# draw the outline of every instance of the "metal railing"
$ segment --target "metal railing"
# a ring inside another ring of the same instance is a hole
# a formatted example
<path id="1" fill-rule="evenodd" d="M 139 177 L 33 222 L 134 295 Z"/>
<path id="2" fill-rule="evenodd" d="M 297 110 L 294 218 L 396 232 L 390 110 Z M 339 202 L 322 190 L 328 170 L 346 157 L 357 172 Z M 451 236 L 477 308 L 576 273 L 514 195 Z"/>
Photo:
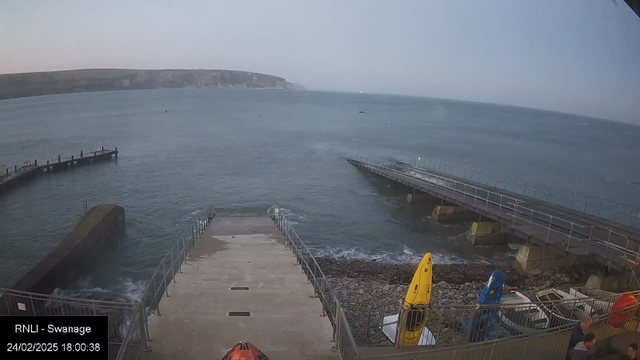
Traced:
<path id="1" fill-rule="evenodd" d="M 568 346 L 570 334 L 575 324 L 560 327 L 548 332 L 542 332 L 533 336 L 507 338 L 473 344 L 458 345 L 453 347 L 429 350 L 398 352 L 389 355 L 369 356 L 362 359 L 395 360 L 453 360 L 486 359 L 490 360 L 545 359 L 564 359 Z M 599 341 L 630 331 L 636 331 L 633 326 L 618 328 L 608 325 L 592 326 L 588 331 L 594 333 Z M 594 320 L 600 321 L 602 319 L 598 318 Z"/>
<path id="2" fill-rule="evenodd" d="M 322 307 L 322 315 L 327 316 L 333 328 L 333 338 L 336 348 L 342 360 L 353 360 L 358 359 L 358 354 L 357 347 L 346 316 L 342 307 L 322 270 L 314 257 L 281 211 L 277 208 L 272 208 L 268 213 L 274 221 L 284 237 L 286 246 L 291 249 L 303 271 L 314 288 L 314 294 L 321 301 Z"/>
<path id="3" fill-rule="evenodd" d="M 172 281 L 175 282 L 175 274 L 181 272 L 181 267 L 183 263 L 187 263 L 187 259 L 200 238 L 199 237 L 209 225 L 216 214 L 212 205 L 208 205 L 197 217 L 192 223 L 190 229 L 186 230 L 163 257 L 150 279 L 143 293 L 142 300 L 146 307 L 146 315 L 154 311 L 157 315 L 161 315 L 160 306 L 160 302 L 164 296 L 170 296 L 169 291 L 169 285 Z"/>
<path id="4" fill-rule="evenodd" d="M 525 178 L 502 175 L 468 167 L 463 167 L 444 162 L 422 157 L 410 157 L 409 166 L 431 170 L 465 179 L 526 196 L 555 203 L 559 205 L 580 211 L 625 225 L 640 229 L 640 207 L 631 205 L 597 196 L 550 185 L 537 181 L 532 181 Z"/>
<path id="5" fill-rule="evenodd" d="M 108 316 L 108 344 L 111 349 L 118 349 L 116 360 L 133 359 L 138 359 L 141 352 L 147 348 L 147 338 L 144 330 L 146 318 L 143 305 L 139 303 L 127 303 L 69 298 L 0 288 L 0 315 L 6 316 L 21 315 L 36 316 L 40 315 L 67 316 Z"/>
<path id="6" fill-rule="evenodd" d="M 163 296 L 169 296 L 169 284 L 175 280 L 175 274 L 181 271 L 181 266 L 187 259 L 198 240 L 198 236 L 203 233 L 215 215 L 214 208 L 210 204 L 201 212 L 193 222 L 190 229 L 186 231 L 163 258 L 153 274 L 145 289 L 141 300 L 137 303 L 125 303 L 68 298 L 32 293 L 0 288 L 0 315 L 84 315 L 89 316 L 106 315 L 109 319 L 109 346 L 119 349 L 114 360 L 136 360 L 140 358 L 143 351 L 148 349 L 147 343 L 149 339 L 148 316 L 154 310 L 160 316 L 160 302 Z"/>
<path id="7" fill-rule="evenodd" d="M 529 239 L 534 238 L 546 244 L 550 244 L 577 255 L 594 255 L 601 258 L 602 262 L 606 264 L 612 262 L 624 268 L 635 268 L 640 262 L 640 240 L 612 229 L 597 225 L 586 226 L 559 216 L 540 211 L 524 205 L 521 199 L 443 176 L 426 172 L 421 173 L 407 172 L 406 166 L 367 157 L 359 156 L 355 159 L 371 171 L 376 172 L 376 168 L 386 169 L 394 176 L 393 180 L 404 183 L 427 193 L 444 198 L 448 201 L 459 203 L 509 226 Z"/>
<path id="8" fill-rule="evenodd" d="M 447 304 L 412 306 L 409 314 L 419 314 L 426 317 L 425 327 L 430 331 L 425 332 L 424 339 L 427 344 L 433 344 L 430 348 L 450 347 L 461 344 L 481 342 L 517 336 L 521 337 L 538 335 L 542 332 L 556 332 L 570 324 L 574 324 L 587 317 L 593 318 L 593 326 L 606 326 L 611 319 L 637 319 L 638 304 L 624 309 L 613 311 L 612 307 L 623 294 L 612 293 L 600 296 L 582 297 L 574 292 L 570 291 L 575 298 L 549 301 L 537 301 L 517 303 L 505 303 L 498 305 L 463 305 Z M 401 302 L 373 307 L 369 310 L 366 327 L 358 327 L 362 331 L 356 335 L 365 345 L 369 338 L 381 338 L 383 327 L 396 326 L 396 333 L 403 339 L 404 329 L 397 320 L 384 322 L 385 316 L 400 314 L 397 318 L 402 319 L 406 311 Z M 640 301 L 640 291 L 628 292 Z M 382 346 L 391 346 L 390 341 Z M 400 342 L 396 347 L 403 347 Z"/>

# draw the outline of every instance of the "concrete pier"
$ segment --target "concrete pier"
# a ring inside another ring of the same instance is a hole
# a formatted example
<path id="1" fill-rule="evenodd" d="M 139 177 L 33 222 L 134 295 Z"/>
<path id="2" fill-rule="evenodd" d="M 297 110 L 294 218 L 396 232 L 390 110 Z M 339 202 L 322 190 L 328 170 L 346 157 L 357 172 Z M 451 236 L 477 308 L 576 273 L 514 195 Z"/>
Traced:
<path id="1" fill-rule="evenodd" d="M 467 221 L 478 219 L 478 215 L 472 211 L 460 206 L 438 205 L 434 207 L 431 218 L 432 221 L 438 223 L 445 223 Z"/>
<path id="2" fill-rule="evenodd" d="M 509 234 L 506 225 L 496 222 L 473 222 L 467 235 L 467 238 L 472 245 L 493 245 L 505 243 Z"/>
<path id="3" fill-rule="evenodd" d="M 222 358 L 231 347 L 241 340 L 250 341 L 269 357 L 280 360 L 311 359 L 339 359 L 338 354 L 332 351 L 332 327 L 327 317 L 323 317 L 321 303 L 314 295 L 313 287 L 307 280 L 291 251 L 287 249 L 277 228 L 268 216 L 226 216 L 218 215 L 202 235 L 192 254 L 182 266 L 182 273 L 176 274 L 176 282 L 169 286 L 169 296 L 162 301 L 162 316 L 153 316 L 149 326 L 151 351 L 144 355 L 144 359 L 175 359 L 206 360 Z"/>
<path id="4" fill-rule="evenodd" d="M 556 252 L 533 245 L 520 245 L 513 266 L 521 274 L 531 273 L 533 271 L 543 271 L 547 269 L 561 267 L 571 265 L 577 263 L 577 258 L 571 255 L 565 256 L 560 255 Z"/>

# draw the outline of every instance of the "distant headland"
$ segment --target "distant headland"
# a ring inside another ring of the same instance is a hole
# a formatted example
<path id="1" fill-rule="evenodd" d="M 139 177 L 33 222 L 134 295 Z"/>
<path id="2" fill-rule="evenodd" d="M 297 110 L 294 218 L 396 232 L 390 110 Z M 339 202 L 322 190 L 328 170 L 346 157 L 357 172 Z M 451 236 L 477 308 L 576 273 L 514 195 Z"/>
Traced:
<path id="1" fill-rule="evenodd" d="M 21 97 L 56 94 L 99 91 L 183 88 L 206 89 L 265 89 L 288 90 L 305 90 L 304 86 L 287 82 L 284 78 L 270 75 L 242 71 L 224 70 L 181 70 L 177 69 L 157 70 L 111 69 L 83 69 L 77 70 L 7 74 L 0 75 L 0 100 Z"/>

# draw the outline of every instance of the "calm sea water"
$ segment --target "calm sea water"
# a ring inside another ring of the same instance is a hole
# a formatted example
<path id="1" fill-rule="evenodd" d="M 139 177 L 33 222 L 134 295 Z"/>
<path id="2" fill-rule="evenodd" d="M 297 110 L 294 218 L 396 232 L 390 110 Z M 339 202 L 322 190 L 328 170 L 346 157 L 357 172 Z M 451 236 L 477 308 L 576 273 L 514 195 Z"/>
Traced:
<path id="1" fill-rule="evenodd" d="M 39 178 L 0 197 L 0 286 L 10 285 L 55 246 L 82 214 L 84 203 L 118 203 L 126 209 L 127 230 L 116 252 L 106 253 L 74 288 L 115 291 L 135 297 L 165 252 L 204 205 L 211 202 L 219 212 L 244 212 L 263 213 L 274 204 L 285 208 L 305 241 L 319 254 L 379 259 L 383 261 L 414 261 L 427 250 L 435 254 L 436 262 L 469 261 L 493 261 L 509 255 L 507 247 L 468 247 L 464 237 L 466 226 L 430 224 L 430 208 L 406 205 L 406 190 L 390 186 L 387 181 L 354 168 L 344 158 L 358 154 L 407 161 L 414 155 L 548 183 L 633 204 L 640 204 L 640 141 L 640 127 L 564 114 L 494 105 L 397 96 L 311 92 L 171 90 L 87 93 L 38 97 L 0 101 L 0 164 L 12 165 L 35 159 L 44 162 L 57 156 L 76 154 L 103 146 L 121 150 L 119 160 Z"/>

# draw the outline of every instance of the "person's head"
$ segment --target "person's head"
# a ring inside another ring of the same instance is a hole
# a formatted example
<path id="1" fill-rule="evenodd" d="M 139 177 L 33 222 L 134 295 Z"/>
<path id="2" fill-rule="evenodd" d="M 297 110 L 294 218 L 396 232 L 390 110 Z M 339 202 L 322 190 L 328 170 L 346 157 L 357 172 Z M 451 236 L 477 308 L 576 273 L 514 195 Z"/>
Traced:
<path id="1" fill-rule="evenodd" d="M 627 354 L 631 360 L 632 359 L 636 358 L 637 353 L 638 349 L 638 344 L 636 343 L 631 343 L 629 346 L 627 353 Z"/>
<path id="2" fill-rule="evenodd" d="M 583 331 L 589 328 L 592 324 L 592 319 L 589 317 L 584 319 L 580 322 L 580 325 Z"/>
<path id="3" fill-rule="evenodd" d="M 596 337 L 594 333 L 588 333 L 584 335 L 584 337 L 583 341 L 585 346 L 589 349 L 596 345 Z"/>

